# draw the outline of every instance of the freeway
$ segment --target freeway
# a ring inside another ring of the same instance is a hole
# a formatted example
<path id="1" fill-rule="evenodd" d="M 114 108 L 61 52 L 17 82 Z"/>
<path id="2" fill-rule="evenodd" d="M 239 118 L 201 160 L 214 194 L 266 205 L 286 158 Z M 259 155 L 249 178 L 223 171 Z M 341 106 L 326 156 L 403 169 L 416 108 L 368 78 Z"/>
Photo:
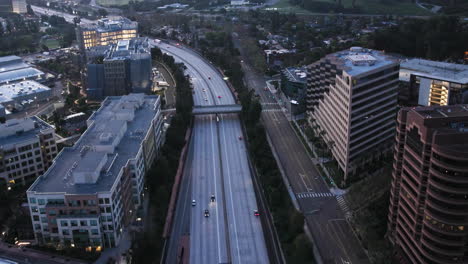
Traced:
<path id="1" fill-rule="evenodd" d="M 245 143 L 238 137 L 242 135 L 242 128 L 237 114 L 225 114 L 215 115 L 195 116 L 193 131 L 181 186 L 177 203 L 171 236 L 168 245 L 166 263 L 175 263 L 179 252 L 179 243 L 183 236 L 190 235 L 190 263 L 269 263 L 261 222 L 253 213 L 257 208 L 257 204 L 250 171 Z M 194 102 L 196 106 L 230 105 L 235 104 L 235 100 L 226 83 L 218 71 L 194 52 L 176 44 L 168 44 L 161 41 L 157 46 L 164 52 L 174 57 L 177 62 L 183 62 L 194 86 Z M 204 216 L 205 209 L 209 211 L 209 217 Z M 215 201 L 211 202 L 210 195 L 215 195 Z M 197 201 L 195 206 L 190 205 L 192 200 Z"/>
<path id="2" fill-rule="evenodd" d="M 294 194 L 293 199 L 297 201 L 300 210 L 304 213 L 307 226 L 311 232 L 320 257 L 324 263 L 337 264 L 367 264 L 369 261 L 357 238 L 353 233 L 338 203 L 339 198 L 332 194 L 327 184 L 321 176 L 308 154 L 307 151 L 282 111 L 279 108 L 269 91 L 264 90 L 266 80 L 263 76 L 256 74 L 254 69 L 250 66 L 248 58 L 238 44 L 238 35 L 233 33 L 234 44 L 238 47 L 243 58 L 242 67 L 245 74 L 245 80 L 249 88 L 254 89 L 259 96 L 262 104 L 275 111 L 266 110 L 262 112 L 262 119 L 268 135 L 271 140 L 272 148 L 276 153 L 278 163 L 289 182 L 289 187 Z"/>
<path id="3" fill-rule="evenodd" d="M 31 7 L 36 14 L 50 16 L 54 15 L 62 17 L 69 23 L 74 23 L 73 20 L 76 16 L 74 15 L 59 11 L 47 8 L 31 5 Z M 81 23 L 89 24 L 95 22 L 95 21 L 87 19 L 82 18 L 81 21 Z"/>

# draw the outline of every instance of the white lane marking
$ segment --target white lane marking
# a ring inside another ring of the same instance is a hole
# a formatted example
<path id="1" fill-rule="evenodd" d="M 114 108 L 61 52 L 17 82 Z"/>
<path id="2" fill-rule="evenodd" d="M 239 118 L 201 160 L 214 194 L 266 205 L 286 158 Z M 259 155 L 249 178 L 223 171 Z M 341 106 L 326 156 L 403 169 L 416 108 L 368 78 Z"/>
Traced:
<path id="1" fill-rule="evenodd" d="M 211 125 L 211 129 L 212 147 L 212 154 L 213 168 L 213 172 L 215 187 L 215 194 L 218 198 L 219 197 L 217 191 L 216 170 L 215 153 L 214 148 L 215 144 L 214 141 L 213 126 L 212 124 L 215 122 L 212 122 Z M 216 217 L 217 225 L 216 223 L 217 230 L 217 234 L 218 254 L 218 262 L 221 263 L 221 248 L 220 241 L 219 222 L 219 216 L 218 203 L 216 203 Z M 210 114 L 210 121 L 212 121 L 212 117 Z"/>
<path id="2" fill-rule="evenodd" d="M 240 263 L 241 258 L 240 257 L 240 250 L 238 238 L 237 233 L 237 225 L 235 219 L 236 219 L 235 212 L 233 204 L 232 190 L 231 185 L 230 170 L 228 169 L 227 172 L 228 179 L 229 185 L 229 190 L 231 202 L 231 206 L 234 222 L 234 227 L 235 235 L 237 250 L 238 262 Z M 222 128 L 223 132 L 224 146 L 226 146 L 226 135 L 225 131 L 224 126 Z M 227 148 L 226 147 L 224 148 L 225 156 L 228 157 L 227 150 Z M 223 117 L 221 115 L 221 122 L 223 121 Z M 228 164 L 228 167 L 229 167 L 230 164 Z M 228 162 L 229 163 L 229 160 L 227 160 Z"/>

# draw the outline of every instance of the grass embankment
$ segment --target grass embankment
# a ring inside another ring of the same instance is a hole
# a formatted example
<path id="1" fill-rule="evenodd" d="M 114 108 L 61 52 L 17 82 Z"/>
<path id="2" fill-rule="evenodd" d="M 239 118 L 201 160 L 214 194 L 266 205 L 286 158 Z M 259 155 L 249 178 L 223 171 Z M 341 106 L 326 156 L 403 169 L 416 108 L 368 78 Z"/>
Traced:
<path id="1" fill-rule="evenodd" d="M 191 112 L 193 104 L 192 94 L 189 80 L 184 74 L 182 65 L 175 63 L 173 58 L 164 54 L 155 47 L 152 51 L 152 59 L 164 62 L 173 73 L 176 83 L 176 113 L 171 121 L 171 125 L 166 133 L 166 140 L 161 152 L 158 160 L 153 163 L 153 165 L 146 175 L 146 184 L 150 199 L 150 207 L 149 212 L 154 212 L 146 217 L 152 222 L 148 225 L 149 229 L 136 235 L 133 244 L 133 258 L 135 263 L 160 263 L 164 241 L 162 237 L 172 187 L 177 170 L 180 155 L 185 143 L 185 135 L 191 120 Z"/>

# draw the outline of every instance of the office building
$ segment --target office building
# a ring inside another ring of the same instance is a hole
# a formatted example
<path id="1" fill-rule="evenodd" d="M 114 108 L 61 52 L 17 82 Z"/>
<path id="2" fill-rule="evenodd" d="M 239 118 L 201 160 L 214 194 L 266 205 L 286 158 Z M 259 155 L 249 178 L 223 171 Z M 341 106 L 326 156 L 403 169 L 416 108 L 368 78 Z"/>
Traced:
<path id="1" fill-rule="evenodd" d="M 80 49 L 84 50 L 93 47 L 97 46 L 108 45 L 112 43 L 115 43 L 120 40 L 127 40 L 138 37 L 138 23 L 123 17 L 119 17 L 113 19 L 105 18 L 91 24 L 81 25 L 76 29 L 78 44 L 79 42 Z"/>
<path id="2" fill-rule="evenodd" d="M 13 12 L 19 14 L 23 14 L 27 13 L 27 7 L 26 0 L 12 0 L 12 8 Z"/>
<path id="3" fill-rule="evenodd" d="M 8 120 L 4 123 L 0 123 L 0 179 L 9 186 L 16 184 L 23 184 L 30 183 L 43 173 L 51 164 L 58 151 L 55 140 L 55 129 L 51 126 L 39 118 L 33 117 L 22 119 L 14 119 Z"/>
<path id="4" fill-rule="evenodd" d="M 131 94 L 126 96 L 106 98 L 99 109 L 87 120 L 87 129 L 73 147 L 65 147 L 58 155 L 49 169 L 33 183 L 27 192 L 35 238 L 39 244 L 50 243 L 67 247 L 80 247 L 99 250 L 103 247 L 113 247 L 118 246 L 127 227 L 134 218 L 137 208 L 141 204 L 144 185 L 144 177 L 155 159 L 163 142 L 163 121 L 160 109 L 160 97 L 155 95 Z"/>
<path id="5" fill-rule="evenodd" d="M 401 62 L 400 75 L 400 80 L 408 84 L 407 88 L 413 101 L 417 100 L 417 104 L 423 106 L 441 106 L 461 104 L 468 104 L 468 65 L 450 63 L 426 60 L 422 59 L 409 59 Z"/>
<path id="6" fill-rule="evenodd" d="M 87 54 L 88 63 L 87 68 L 87 88 L 86 92 L 89 98 L 94 99 L 101 99 L 106 96 L 115 96 L 124 95 L 130 93 L 149 93 L 151 88 L 152 80 L 152 66 L 150 46 L 147 38 L 135 38 L 130 40 L 121 40 L 116 43 L 104 46 L 90 48 Z"/>
<path id="7" fill-rule="evenodd" d="M 14 82 L 26 80 L 34 80 L 39 82 L 44 81 L 46 76 L 43 72 L 38 70 L 23 62 L 21 58 L 17 56 L 6 56 L 4 57 L 0 57 L 0 85 L 9 83 Z"/>
<path id="8" fill-rule="evenodd" d="M 468 263 L 468 158 L 468 108 L 465 104 L 454 106 L 441 106 L 406 108 L 400 110 L 397 120 L 396 138 L 388 220 L 388 237 L 394 245 L 401 259 L 400 263 L 432 264 L 436 263 L 453 264 Z"/>
<path id="9" fill-rule="evenodd" d="M 390 147 L 394 132 L 397 101 L 397 93 L 399 65 L 398 61 L 381 52 L 357 47 L 331 54 L 309 66 L 308 71 L 307 109 L 310 125 L 321 135 L 330 149 L 334 158 L 343 172 L 345 181 L 347 180 L 349 175 L 355 174 L 357 169 L 364 164 L 372 152 L 381 152 Z"/>
<path id="10" fill-rule="evenodd" d="M 45 86 L 34 81 L 24 81 L 20 82 L 0 85 L 0 104 L 6 108 L 10 110 L 14 108 L 21 108 L 25 106 L 37 103 L 43 101 L 47 100 L 52 97 L 52 93 L 51 89 Z"/>
<path id="11" fill-rule="evenodd" d="M 289 67 L 282 70 L 281 75 L 281 90 L 280 97 L 284 103 L 290 113 L 295 114 L 303 113 L 305 110 L 305 99 L 307 87 L 307 71 L 306 67 Z"/>

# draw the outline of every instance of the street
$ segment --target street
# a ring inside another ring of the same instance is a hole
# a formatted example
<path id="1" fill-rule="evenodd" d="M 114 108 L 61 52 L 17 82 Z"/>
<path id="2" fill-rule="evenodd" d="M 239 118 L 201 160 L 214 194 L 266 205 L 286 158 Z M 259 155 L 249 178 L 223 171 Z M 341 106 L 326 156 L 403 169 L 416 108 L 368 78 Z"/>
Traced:
<path id="1" fill-rule="evenodd" d="M 278 105 L 274 107 L 276 102 L 269 91 L 264 90 L 266 80 L 261 74 L 256 74 L 254 70 L 248 63 L 248 58 L 243 56 L 244 61 L 242 65 L 246 82 L 249 88 L 254 89 L 259 96 L 261 103 L 274 111 L 264 110 L 262 114 L 262 120 L 272 144 L 272 149 L 278 157 L 277 161 L 285 174 L 291 186 L 289 186 L 294 194 L 300 209 L 305 215 L 306 223 L 312 234 L 316 246 L 324 263 L 344 263 L 361 264 L 370 263 L 358 240 L 346 220 L 338 204 L 337 197 L 331 193 L 327 184 L 315 167 L 304 146 L 296 134 L 285 115 Z M 235 45 L 239 48 L 237 34 L 232 34 Z M 244 56 L 243 49 L 239 49 Z"/>

